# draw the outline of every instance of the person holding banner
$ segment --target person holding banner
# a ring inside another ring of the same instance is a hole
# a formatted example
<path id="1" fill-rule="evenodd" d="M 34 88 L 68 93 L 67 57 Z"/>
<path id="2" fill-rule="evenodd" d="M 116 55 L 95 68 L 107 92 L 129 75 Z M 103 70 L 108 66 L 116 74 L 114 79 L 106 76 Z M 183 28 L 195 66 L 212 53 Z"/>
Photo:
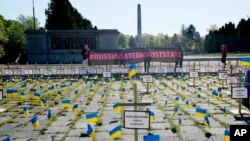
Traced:
<path id="1" fill-rule="evenodd" d="M 226 64 L 227 50 L 227 45 L 223 44 L 221 46 L 221 55 L 222 53 L 221 61 L 224 65 L 224 66 L 228 64 Z"/>
<path id="2" fill-rule="evenodd" d="M 182 54 L 182 58 L 176 58 L 175 61 L 175 71 L 176 73 L 176 69 L 179 65 L 179 68 L 182 68 L 183 56 Z M 182 51 L 181 44 L 179 41 L 176 41 L 173 46 L 173 48 L 177 49 L 178 51 Z"/>
<path id="3" fill-rule="evenodd" d="M 90 50 L 87 44 L 86 43 L 83 47 L 82 52 L 81 50 L 81 54 L 83 58 L 83 63 L 82 61 L 83 66 L 88 66 L 89 52 Z"/>

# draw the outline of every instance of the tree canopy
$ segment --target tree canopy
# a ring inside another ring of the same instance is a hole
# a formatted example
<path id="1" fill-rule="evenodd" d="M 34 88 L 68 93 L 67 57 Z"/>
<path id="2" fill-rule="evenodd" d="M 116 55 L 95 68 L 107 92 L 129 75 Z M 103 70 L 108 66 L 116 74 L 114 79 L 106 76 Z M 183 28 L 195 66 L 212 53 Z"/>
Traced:
<path id="1" fill-rule="evenodd" d="M 69 1 L 70 0 L 51 0 L 51 1 L 48 5 L 48 9 L 45 10 L 45 13 L 47 17 L 46 21 L 45 28 L 51 30 L 63 30 L 82 29 L 97 29 L 97 27 L 93 27 L 93 26 L 90 20 L 87 19 L 82 17 L 82 15 L 73 7 Z"/>
<path id="2" fill-rule="evenodd" d="M 0 62 L 3 63 L 7 63 L 7 62 L 11 63 L 15 61 L 19 54 L 21 54 L 25 53 L 25 41 L 26 43 L 25 34 L 25 26 L 18 22 L 19 21 L 8 20 L 4 19 L 4 17 L 0 15 Z"/>
<path id="3" fill-rule="evenodd" d="M 236 27 L 235 24 L 231 22 L 227 23 L 223 26 L 221 27 L 217 30 L 211 30 L 207 36 L 206 34 L 205 41 L 205 50 L 209 53 L 220 52 L 220 48 L 221 44 L 225 43 L 228 47 L 228 51 L 231 52 L 250 52 L 250 18 L 247 19 L 249 20 L 242 19 Z"/>

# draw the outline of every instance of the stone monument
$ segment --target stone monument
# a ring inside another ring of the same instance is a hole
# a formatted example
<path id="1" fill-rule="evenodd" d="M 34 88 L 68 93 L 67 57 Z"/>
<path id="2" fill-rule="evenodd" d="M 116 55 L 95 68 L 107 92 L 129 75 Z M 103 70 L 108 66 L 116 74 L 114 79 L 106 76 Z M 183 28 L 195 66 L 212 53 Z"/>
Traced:
<path id="1" fill-rule="evenodd" d="M 118 30 L 108 29 L 101 30 L 45 30 L 30 30 L 26 31 L 26 35 L 27 45 L 26 43 L 28 58 L 28 63 L 46 63 L 55 64 L 64 63 L 62 64 L 69 63 L 81 63 L 82 61 L 81 50 L 84 44 L 88 44 L 91 50 L 113 50 L 118 49 L 118 37 L 119 33 Z"/>
<path id="2" fill-rule="evenodd" d="M 142 5 L 138 4 L 137 11 L 137 48 L 142 48 L 143 47 L 142 42 L 142 35 L 141 20 L 141 6 Z"/>

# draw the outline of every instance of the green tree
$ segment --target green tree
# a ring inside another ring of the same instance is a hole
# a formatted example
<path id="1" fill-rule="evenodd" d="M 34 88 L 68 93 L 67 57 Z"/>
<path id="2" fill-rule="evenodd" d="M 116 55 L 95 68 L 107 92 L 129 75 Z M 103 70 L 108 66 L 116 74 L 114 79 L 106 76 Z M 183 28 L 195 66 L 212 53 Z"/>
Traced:
<path id="1" fill-rule="evenodd" d="M 120 33 L 119 36 L 119 44 L 122 48 L 126 48 L 128 46 L 128 42 L 126 36 L 124 34 Z"/>
<path id="2" fill-rule="evenodd" d="M 22 24 L 17 21 L 9 20 L 4 19 L 4 17 L 0 15 L 0 61 L 1 63 L 5 63 L 10 62 L 8 63 L 13 63 L 19 55 L 20 54 L 22 54 L 21 59 L 22 63 L 25 63 L 27 58 L 28 57 L 24 54 L 26 53 L 25 46 L 26 41 L 25 36 L 25 34 L 26 26 Z"/>
<path id="3" fill-rule="evenodd" d="M 130 36 L 129 41 L 129 46 L 132 50 L 133 49 L 137 48 L 137 46 L 135 38 L 132 36 Z"/>
<path id="4" fill-rule="evenodd" d="M 46 29 L 53 30 L 62 30 L 81 29 L 94 29 L 90 20 L 87 19 L 82 17 L 82 15 L 73 7 L 69 1 L 70 0 L 51 0 L 51 1 L 48 5 L 48 9 L 45 10 L 45 13 L 47 17 L 46 22 L 46 26 L 45 24 Z M 97 28 L 98 27 L 94 28 L 97 29 Z"/>
<path id="5" fill-rule="evenodd" d="M 16 20 L 23 25 L 25 29 L 33 29 L 34 28 L 34 24 L 33 17 L 31 16 L 26 16 L 26 17 L 23 15 L 19 15 Z M 35 28 L 38 29 L 40 25 L 39 20 L 38 22 L 37 18 L 35 18 Z"/>
<path id="6" fill-rule="evenodd" d="M 6 21 L 5 22 L 4 18 L 1 14 L 0 16 L 0 57 L 1 59 L 4 55 L 5 54 L 4 49 L 4 45 L 8 39 L 7 40 L 6 33 L 6 27 L 5 29 Z"/>

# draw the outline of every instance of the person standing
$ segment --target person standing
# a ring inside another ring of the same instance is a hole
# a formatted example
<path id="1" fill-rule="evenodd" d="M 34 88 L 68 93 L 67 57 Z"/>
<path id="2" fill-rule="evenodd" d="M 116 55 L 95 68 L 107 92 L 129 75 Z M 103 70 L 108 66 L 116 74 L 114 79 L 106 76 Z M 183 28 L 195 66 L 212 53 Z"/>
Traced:
<path id="1" fill-rule="evenodd" d="M 182 68 L 183 56 L 183 54 L 181 58 L 176 58 L 175 61 L 175 73 L 177 68 L 179 68 L 177 67 Z M 177 41 L 173 44 L 173 48 L 177 50 L 177 51 L 181 51 L 182 53 L 181 43 L 178 41 Z"/>
<path id="2" fill-rule="evenodd" d="M 221 47 L 221 55 L 222 53 L 221 61 L 224 65 L 224 66 L 228 64 L 226 64 L 227 50 L 227 46 L 224 44 L 222 44 Z"/>
<path id="3" fill-rule="evenodd" d="M 82 61 L 83 66 L 88 66 L 89 52 L 90 50 L 87 44 L 86 43 L 83 47 L 82 52 L 81 50 L 81 54 L 83 58 L 83 63 Z"/>

